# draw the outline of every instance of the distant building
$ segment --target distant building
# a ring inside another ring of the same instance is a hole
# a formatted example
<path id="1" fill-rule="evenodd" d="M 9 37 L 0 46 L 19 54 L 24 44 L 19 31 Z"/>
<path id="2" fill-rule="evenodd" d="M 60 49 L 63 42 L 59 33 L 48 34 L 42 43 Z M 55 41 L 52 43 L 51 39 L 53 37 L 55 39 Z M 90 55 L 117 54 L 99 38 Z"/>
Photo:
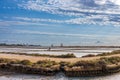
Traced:
<path id="1" fill-rule="evenodd" d="M 49 52 L 51 49 L 51 47 L 49 47 L 48 50 Z"/>
<path id="2" fill-rule="evenodd" d="M 63 47 L 63 43 L 62 44 L 61 42 L 60 47 Z"/>
<path id="3" fill-rule="evenodd" d="M 54 47 L 53 43 L 52 45 L 51 43 L 51 47 Z"/>

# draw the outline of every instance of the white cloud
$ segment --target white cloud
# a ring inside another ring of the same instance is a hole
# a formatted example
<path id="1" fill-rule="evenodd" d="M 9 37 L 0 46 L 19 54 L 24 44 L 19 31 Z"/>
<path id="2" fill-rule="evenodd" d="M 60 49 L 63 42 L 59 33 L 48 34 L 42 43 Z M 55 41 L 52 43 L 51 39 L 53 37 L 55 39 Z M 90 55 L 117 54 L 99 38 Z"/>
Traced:
<path id="1" fill-rule="evenodd" d="M 120 0 L 88 0 L 90 1 L 86 0 L 82 1 L 84 0 L 46 0 L 48 1 L 42 0 L 31 0 L 24 4 L 19 4 L 19 6 L 26 8 L 24 9 L 34 10 L 41 11 L 45 11 L 51 13 L 58 14 L 62 14 L 66 15 L 64 14 L 69 13 L 69 15 L 72 15 L 71 13 L 73 13 L 73 15 L 76 15 L 80 14 L 81 16 L 81 12 L 85 12 L 94 13 L 92 12 L 97 13 L 101 13 L 114 14 L 120 14 L 120 10 L 119 12 L 117 8 L 116 10 L 114 6 L 111 7 L 111 8 L 107 6 L 108 1 L 113 2 L 115 4 L 119 4 L 119 2 Z M 97 5 L 100 4 L 102 5 L 98 7 Z M 104 8 L 101 9 L 101 7 L 105 7 Z M 114 11 L 113 9 L 114 7 Z M 106 6 L 103 6 L 104 5 Z M 105 8 L 105 11 L 104 9 Z M 117 13 L 116 12 L 117 10 Z"/>
<path id="2" fill-rule="evenodd" d="M 117 5 L 120 5 L 120 0 L 110 0 L 108 1 L 112 2 Z"/>
<path id="3" fill-rule="evenodd" d="M 32 21 L 41 22 L 39 21 L 47 22 L 62 23 L 66 22 L 67 23 L 71 23 L 72 21 L 72 24 L 98 24 L 102 25 L 113 24 L 115 26 L 119 26 L 120 8 L 120 0 L 31 0 L 29 1 L 22 3 L 24 4 L 19 4 L 18 6 L 28 10 L 30 10 L 43 11 L 48 13 L 53 14 L 63 15 L 76 17 L 77 18 L 73 18 L 68 20 L 64 20 L 64 22 L 59 20 L 43 19 L 37 19 L 31 18 L 33 19 L 24 18 L 24 20 Z"/>
<path id="4" fill-rule="evenodd" d="M 55 36 L 59 37 L 57 36 L 61 36 L 74 37 L 84 39 L 92 40 L 96 40 L 94 41 L 98 40 L 106 42 L 110 43 L 108 44 L 115 43 L 114 41 L 119 41 L 120 37 L 119 35 L 104 35 L 92 34 L 79 34 L 73 33 L 75 34 L 71 33 L 58 33 L 54 32 L 56 33 L 52 32 L 45 32 L 30 30 L 15 30 L 14 34 L 15 33 L 16 33 L 20 34 L 18 33 L 23 34 L 31 34 L 44 35 Z M 112 36 L 112 38 L 110 37 Z M 87 40 L 87 42 L 88 42 L 88 41 Z"/>
<path id="5" fill-rule="evenodd" d="M 18 21 L 21 21 L 25 23 L 25 22 L 29 24 L 41 24 L 39 23 L 43 24 L 43 22 L 47 23 L 51 23 L 64 24 L 79 24 L 77 25 L 82 24 L 93 24 L 98 25 L 96 24 L 103 25 L 109 25 L 107 24 L 111 25 L 118 26 L 120 25 L 119 20 L 118 21 L 113 19 L 115 18 L 113 16 L 109 17 L 111 16 L 101 15 L 89 15 L 91 16 L 86 16 L 82 18 L 72 18 L 64 20 L 52 19 L 46 19 L 36 18 L 22 17 L 14 17 L 12 18 Z"/>
<path id="6" fill-rule="evenodd" d="M 85 37 L 90 37 L 95 38 L 99 36 L 99 37 L 103 35 L 91 35 L 83 34 L 79 34 L 65 33 L 60 33 L 46 32 L 37 31 L 27 30 L 16 30 L 15 33 L 19 33 L 22 34 L 20 33 L 27 34 L 36 34 L 43 35 L 56 36 L 67 36 L 78 37 L 82 37 L 80 38 Z"/>
<path id="7" fill-rule="evenodd" d="M 15 21 L 2 21 L 4 20 L 0 21 L 0 26 L 14 26 L 12 25 L 16 26 L 14 25 L 20 26 L 24 25 L 25 26 L 32 26 L 30 25 L 39 26 L 52 26 L 52 27 L 57 25 L 51 25 L 37 22 L 32 22 L 22 21 L 16 20 L 18 21 L 13 20 Z"/>
<path id="8" fill-rule="evenodd" d="M 48 19 L 35 18 L 22 17 L 13 17 L 13 19 L 26 21 L 35 22 L 46 22 L 59 23 L 63 23 L 63 21 L 61 20 Z"/>
<path id="9" fill-rule="evenodd" d="M 111 25 L 118 26 L 120 25 L 119 21 L 120 23 L 120 16 L 117 17 L 117 20 L 114 16 L 104 15 L 88 15 L 90 16 L 85 16 L 81 18 L 82 17 L 78 18 L 80 17 L 76 18 L 78 17 L 74 18 L 71 18 L 63 20 L 55 19 L 51 19 L 37 18 L 22 17 L 14 17 L 10 18 L 12 19 L 11 21 L 1 20 L 0 21 L 0 25 L 3 26 L 18 25 L 29 25 L 42 26 L 55 26 L 59 24 L 61 25 L 62 24 L 78 24 L 76 25 L 85 24 L 90 24 L 99 25 L 97 24 L 102 25 Z M 50 25 L 49 24 L 49 23 L 53 23 Z"/>
<path id="10" fill-rule="evenodd" d="M 95 3 L 99 5 L 104 5 L 105 4 L 107 0 L 95 0 Z"/>

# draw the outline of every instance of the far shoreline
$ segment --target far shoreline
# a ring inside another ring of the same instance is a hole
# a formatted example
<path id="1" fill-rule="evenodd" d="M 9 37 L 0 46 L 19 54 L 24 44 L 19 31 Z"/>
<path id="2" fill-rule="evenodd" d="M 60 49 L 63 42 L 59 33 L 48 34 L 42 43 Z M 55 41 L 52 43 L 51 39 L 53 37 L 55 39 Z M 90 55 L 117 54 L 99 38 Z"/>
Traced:
<path id="1" fill-rule="evenodd" d="M 120 46 L 116 46 L 102 45 L 103 46 L 99 45 L 95 45 L 87 46 L 81 45 L 83 46 L 73 45 L 62 45 L 64 44 L 60 45 L 62 44 L 58 45 L 54 45 L 52 44 L 48 46 L 42 45 L 36 45 L 22 44 L 12 44 L 0 43 L 0 47 L 6 47 L 10 48 L 8 47 L 15 48 L 39 48 L 37 49 L 41 48 L 39 49 L 44 48 L 50 48 L 48 47 L 55 48 L 120 48 Z"/>

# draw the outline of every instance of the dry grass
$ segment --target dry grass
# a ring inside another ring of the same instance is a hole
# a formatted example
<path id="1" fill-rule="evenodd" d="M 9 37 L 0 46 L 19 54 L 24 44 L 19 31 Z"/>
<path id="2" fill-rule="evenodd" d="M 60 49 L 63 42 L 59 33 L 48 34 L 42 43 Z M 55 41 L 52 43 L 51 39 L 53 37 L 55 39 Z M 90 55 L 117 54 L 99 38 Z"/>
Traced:
<path id="1" fill-rule="evenodd" d="M 77 61 L 80 61 L 80 60 L 95 60 L 101 58 L 100 56 L 97 56 L 97 57 L 86 57 L 86 58 L 51 58 L 51 57 L 41 57 L 41 56 L 38 56 L 38 57 L 36 56 L 17 55 L 17 54 L 4 54 L 4 53 L 0 53 L 0 58 L 7 58 L 7 59 L 30 60 L 31 62 L 36 62 L 41 60 L 51 60 L 51 61 L 61 62 L 62 60 L 63 62 L 71 62 L 71 63 L 77 62 Z M 119 56 L 120 57 L 120 54 L 114 54 L 114 55 L 105 56 L 105 57 L 114 57 L 114 56 Z M 104 56 L 103 57 L 104 57 Z"/>

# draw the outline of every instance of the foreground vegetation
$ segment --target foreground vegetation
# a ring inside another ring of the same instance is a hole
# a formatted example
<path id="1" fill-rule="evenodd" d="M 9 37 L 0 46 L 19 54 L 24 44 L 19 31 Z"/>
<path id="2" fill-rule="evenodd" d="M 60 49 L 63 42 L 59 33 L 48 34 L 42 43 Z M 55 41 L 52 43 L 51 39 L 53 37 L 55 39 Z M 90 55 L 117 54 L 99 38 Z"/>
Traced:
<path id="1" fill-rule="evenodd" d="M 98 74 L 104 73 L 105 75 L 106 69 L 109 74 L 108 70 L 109 72 L 109 67 L 107 66 L 111 65 L 115 65 L 116 66 L 111 69 L 114 72 L 118 71 L 120 68 L 120 57 L 101 57 L 101 58 L 94 60 L 81 60 L 74 63 L 66 62 L 58 62 L 47 60 L 41 60 L 34 63 L 28 60 L 20 60 L 12 59 L 0 58 L 0 69 L 9 70 L 17 72 L 28 73 L 37 74 L 52 75 L 56 73 L 57 72 L 64 71 L 66 75 L 70 74 L 68 75 L 72 76 L 72 74 L 77 72 L 77 74 L 75 74 L 79 76 L 78 74 L 79 72 L 80 76 L 82 75 L 86 75 L 90 74 L 95 75 L 93 73 Z M 100 71 L 100 73 L 96 73 L 96 71 Z M 88 73 L 86 73 L 86 71 L 91 71 Z M 84 70 L 84 74 L 83 73 Z M 116 68 L 117 67 L 119 68 Z"/>
<path id="2" fill-rule="evenodd" d="M 49 75 L 62 71 L 67 75 L 70 76 L 79 76 L 84 75 L 82 76 L 87 76 L 92 75 L 90 76 L 102 74 L 114 73 L 120 71 L 120 56 L 115 56 L 116 55 L 114 54 L 119 54 L 120 52 L 120 50 L 116 50 L 118 51 L 114 51 L 110 53 L 104 53 L 96 55 L 88 55 L 83 57 L 95 57 L 99 56 L 98 58 L 88 59 L 90 58 L 83 59 L 85 58 L 80 59 L 82 58 L 76 58 L 80 60 L 73 62 L 66 62 L 61 60 L 60 62 L 55 61 L 51 61 L 49 58 L 45 60 L 42 60 L 42 59 L 38 61 L 34 62 L 33 62 L 30 60 L 17 60 L 17 58 L 15 59 L 4 58 L 0 58 L 0 69 L 9 70 L 17 72 L 27 73 L 38 74 L 42 74 L 46 75 L 51 74 Z M 56 58 L 54 59 L 65 58 L 75 58 L 74 54 L 57 55 L 53 55 L 39 54 L 34 54 L 18 53 L 14 53 L 8 52 L 4 54 L 16 54 L 20 55 L 35 56 L 52 57 Z M 108 56 L 110 55 L 114 55 L 114 56 Z"/>
<path id="3" fill-rule="evenodd" d="M 4 63 L 13 64 L 19 64 L 28 66 L 32 66 L 36 67 L 34 66 L 39 67 L 37 66 L 42 67 L 50 67 L 54 65 L 58 65 L 58 63 L 54 61 L 46 60 L 38 61 L 35 63 L 33 63 L 29 60 L 22 60 L 10 59 L 4 58 L 0 58 L 0 63 Z"/>
<path id="4" fill-rule="evenodd" d="M 70 69 L 71 67 L 71 69 L 75 68 L 73 69 L 77 68 L 77 70 L 80 69 L 80 70 L 83 69 L 90 69 L 90 68 L 94 69 L 99 67 L 99 68 L 104 65 L 105 66 L 114 64 L 117 65 L 120 63 L 120 57 L 116 57 L 118 56 L 114 57 L 101 57 L 100 59 L 92 60 L 81 60 L 74 63 L 67 62 L 61 61 L 63 62 L 59 62 L 47 60 L 41 60 L 34 63 L 28 60 L 18 60 L 14 59 L 0 58 L 0 65 L 1 63 L 14 64 L 19 64 L 27 66 L 30 66 L 36 68 L 42 68 L 40 67 L 45 68 L 50 68 L 56 65 L 57 65 L 59 69 L 60 66 L 64 66 L 66 69 L 66 67 Z"/>
<path id="5" fill-rule="evenodd" d="M 120 54 L 120 50 L 115 50 L 111 52 L 101 53 L 103 54 L 99 54 L 96 56 L 105 56 L 109 55 Z"/>
<path id="6" fill-rule="evenodd" d="M 114 57 L 101 57 L 100 59 L 92 60 L 87 60 L 89 61 L 84 60 L 78 61 L 74 63 L 66 63 L 68 62 L 64 63 L 67 67 L 68 67 L 72 69 L 73 68 L 80 68 L 80 70 L 83 69 L 88 69 L 92 68 L 93 69 L 103 67 L 101 66 L 114 65 L 112 64 L 118 65 L 119 62 L 120 64 L 120 57 L 116 57 L 118 56 Z"/>
<path id="7" fill-rule="evenodd" d="M 120 54 L 120 50 L 115 50 L 111 52 L 107 52 L 95 55 L 96 54 L 89 54 L 81 57 L 90 57 L 103 56 L 107 56 L 111 55 Z"/>
<path id="8" fill-rule="evenodd" d="M 38 56 L 47 57 L 60 58 L 76 58 L 76 56 L 72 53 L 65 54 L 57 55 L 44 54 L 34 54 L 36 53 L 32 54 L 22 53 L 8 52 L 2 52 L 0 53 L 9 54 L 16 54 L 21 55 L 34 56 Z"/>

